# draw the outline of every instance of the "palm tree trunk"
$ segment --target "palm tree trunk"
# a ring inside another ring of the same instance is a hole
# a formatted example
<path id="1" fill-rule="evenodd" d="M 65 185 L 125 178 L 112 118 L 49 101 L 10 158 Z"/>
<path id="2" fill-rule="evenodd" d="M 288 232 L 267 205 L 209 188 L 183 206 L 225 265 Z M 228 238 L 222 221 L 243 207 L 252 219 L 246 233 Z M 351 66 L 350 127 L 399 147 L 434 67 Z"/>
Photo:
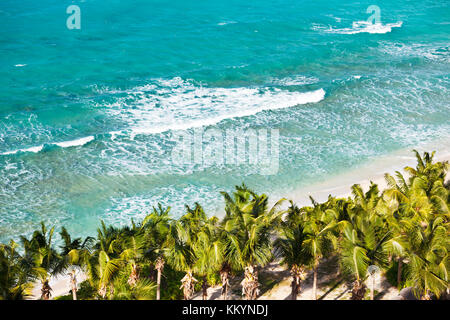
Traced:
<path id="1" fill-rule="evenodd" d="M 107 286 L 104 284 L 100 286 L 98 290 L 98 294 L 100 295 L 102 299 L 105 299 L 107 291 Z"/>
<path id="2" fill-rule="evenodd" d="M 75 270 L 73 270 L 71 274 L 71 282 L 72 292 L 73 300 L 77 300 L 77 282 L 75 274 Z"/>
<path id="3" fill-rule="evenodd" d="M 363 300 L 365 295 L 366 289 L 366 288 L 365 284 L 358 279 L 359 280 L 354 281 L 353 285 L 352 292 L 351 300 Z"/>
<path id="4" fill-rule="evenodd" d="M 304 278 L 305 276 L 304 272 L 303 267 L 299 267 L 299 266 L 294 264 L 291 268 L 291 274 L 292 278 L 291 287 L 292 288 L 291 295 L 291 299 L 293 300 L 297 300 L 298 294 L 300 293 L 301 287 L 301 282 Z"/>
<path id="5" fill-rule="evenodd" d="M 133 287 L 135 286 L 139 279 L 139 268 L 137 264 L 132 264 L 132 271 L 127 281 L 130 286 Z"/>
<path id="6" fill-rule="evenodd" d="M 298 281 L 297 277 L 294 276 L 291 285 L 292 289 L 291 294 L 291 300 L 297 300 L 297 296 L 299 291 L 298 287 Z"/>
<path id="7" fill-rule="evenodd" d="M 207 289 L 208 287 L 207 280 L 206 276 L 203 276 L 202 291 L 202 300 L 207 300 Z"/>
<path id="8" fill-rule="evenodd" d="M 183 289 L 184 300 L 190 300 L 194 292 L 195 286 L 195 282 L 197 282 L 197 281 L 193 276 L 191 272 L 192 271 L 188 271 L 181 281 L 182 283 L 180 289 Z"/>
<path id="9" fill-rule="evenodd" d="M 313 294 L 314 300 L 317 300 L 317 264 L 314 265 L 313 274 L 314 272 L 313 277 Z"/>
<path id="10" fill-rule="evenodd" d="M 402 275 L 403 259 L 401 258 L 399 258 L 398 262 L 397 279 L 397 287 L 400 289 Z"/>
<path id="11" fill-rule="evenodd" d="M 41 295 L 41 299 L 45 300 L 49 300 L 50 298 L 52 289 L 49 284 L 49 281 L 50 280 L 46 279 L 42 282 Z"/>
<path id="12" fill-rule="evenodd" d="M 242 284 L 243 294 L 246 298 L 248 300 L 256 300 L 257 297 L 259 293 L 259 288 L 258 290 L 259 285 L 258 280 L 258 271 L 256 270 L 256 266 L 249 266 L 245 268 L 245 273 L 244 278 L 241 284 Z"/>
<path id="13" fill-rule="evenodd" d="M 160 300 L 160 293 L 161 277 L 161 269 L 158 269 L 157 272 L 157 285 L 156 300 Z"/>
<path id="14" fill-rule="evenodd" d="M 227 300 L 228 296 L 228 289 L 229 285 L 228 274 L 222 278 L 222 300 Z"/>
<path id="15" fill-rule="evenodd" d="M 230 266 L 226 263 L 223 263 L 222 267 L 220 271 L 220 275 L 222 284 L 222 291 L 221 289 L 222 300 L 227 300 L 228 295 L 229 279 L 229 274 L 231 270 Z"/>
<path id="16" fill-rule="evenodd" d="M 158 257 L 158 258 L 156 261 L 155 268 L 157 271 L 157 288 L 156 299 L 159 300 L 160 300 L 160 291 L 161 281 L 161 277 L 165 262 L 163 258 L 162 257 Z"/>
<path id="17" fill-rule="evenodd" d="M 374 300 L 374 293 L 375 279 L 375 275 L 371 275 L 372 280 L 371 283 L 371 300 Z"/>

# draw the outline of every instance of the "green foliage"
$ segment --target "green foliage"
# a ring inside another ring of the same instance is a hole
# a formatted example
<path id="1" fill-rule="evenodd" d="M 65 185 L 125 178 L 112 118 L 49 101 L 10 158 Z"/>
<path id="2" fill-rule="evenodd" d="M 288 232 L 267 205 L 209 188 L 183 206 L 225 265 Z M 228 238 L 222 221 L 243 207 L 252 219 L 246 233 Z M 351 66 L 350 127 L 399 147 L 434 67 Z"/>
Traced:
<path id="1" fill-rule="evenodd" d="M 88 280 L 87 280 L 80 283 L 77 293 L 77 296 L 79 300 L 90 300 L 96 298 L 97 292 L 96 288 L 93 287 Z"/>
<path id="2" fill-rule="evenodd" d="M 183 294 L 180 288 L 181 283 L 180 281 L 185 273 L 172 269 L 170 266 L 164 267 L 164 278 L 162 282 L 161 297 L 162 300 L 178 300 L 183 299 Z"/>
<path id="3" fill-rule="evenodd" d="M 341 268 L 355 282 L 354 290 L 366 279 L 369 265 L 376 265 L 385 273 L 390 283 L 399 287 L 412 286 L 417 297 L 426 299 L 440 296 L 448 287 L 449 254 L 450 192 L 444 181 L 449 166 L 447 162 L 433 162 L 434 153 L 419 154 L 416 150 L 417 167 L 405 167 L 406 174 L 384 175 L 389 188 L 381 191 L 372 182 L 367 191 L 357 184 L 352 187 L 352 198 L 330 198 L 322 204 L 311 198 L 312 206 L 299 208 L 291 200 L 286 210 L 281 210 L 284 198 L 270 208 L 266 194 L 257 194 L 244 185 L 238 186 L 232 194 L 222 192 L 225 202 L 225 214 L 222 220 L 208 216 L 200 204 L 195 203 L 193 207 L 186 206 L 186 213 L 178 220 L 170 218 L 170 208 L 164 208 L 158 203 L 142 221 L 120 228 L 100 223 L 96 238 L 73 238 L 63 226 L 59 234 L 62 244 L 58 250 L 53 246 L 54 228 L 47 229 L 44 224 L 28 238 L 21 236 L 21 247 L 12 240 L 8 245 L 0 244 L 0 299 L 26 299 L 34 282 L 41 281 L 44 291 L 50 292 L 46 282 L 51 276 L 76 271 L 85 273 L 88 279 L 80 283 L 77 292 L 77 299 L 156 299 L 158 269 L 161 274 L 161 299 L 180 299 L 184 297 L 180 285 L 185 274 L 191 274 L 197 279 L 195 291 L 201 290 L 203 276 L 207 279 L 208 285 L 222 285 L 220 273 L 228 273 L 230 265 L 232 274 L 239 275 L 246 269 L 250 278 L 257 277 L 257 268 L 264 266 L 275 257 L 281 258 L 281 263 L 299 274 L 307 267 L 316 270 L 319 262 L 332 254 L 338 255 Z M 262 274 L 260 280 L 264 288 L 274 286 L 273 280 Z M 72 294 L 54 299 L 72 300 Z"/>

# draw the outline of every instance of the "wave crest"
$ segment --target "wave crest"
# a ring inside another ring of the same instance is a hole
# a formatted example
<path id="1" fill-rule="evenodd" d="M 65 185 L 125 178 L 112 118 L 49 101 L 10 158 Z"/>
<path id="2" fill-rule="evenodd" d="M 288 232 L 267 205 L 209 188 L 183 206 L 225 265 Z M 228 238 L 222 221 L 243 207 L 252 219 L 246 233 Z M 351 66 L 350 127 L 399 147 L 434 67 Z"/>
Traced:
<path id="1" fill-rule="evenodd" d="M 94 136 L 87 136 L 89 137 L 85 137 L 78 139 L 68 141 L 51 143 L 47 144 L 50 146 L 58 146 L 62 148 L 64 148 L 76 146 L 81 146 L 95 139 Z M 2 155 L 11 155 L 16 154 L 20 152 L 30 152 L 37 153 L 43 150 L 45 146 L 46 145 L 41 145 L 33 147 L 20 149 L 18 149 L 2 153 Z"/>
<path id="2" fill-rule="evenodd" d="M 160 133 L 171 130 L 184 130 L 197 127 L 213 125 L 227 119 L 251 116 L 263 111 L 286 108 L 309 103 L 316 103 L 324 99 L 325 93 L 323 89 L 306 92 L 295 92 L 274 88 L 265 87 L 253 88 L 244 87 L 234 88 L 222 88 L 204 87 L 193 82 L 184 80 L 180 78 L 176 78 L 169 80 L 158 80 L 153 83 L 126 91 L 114 91 L 118 96 L 115 102 L 108 104 L 108 111 L 115 119 L 119 118 L 129 125 L 132 134 L 149 134 Z"/>
<path id="3" fill-rule="evenodd" d="M 327 33 L 346 34 L 356 34 L 360 33 L 379 34 L 383 34 L 391 32 L 393 28 L 398 28 L 402 26 L 403 22 L 401 21 L 394 23 L 389 23 L 384 25 L 381 23 L 376 23 L 374 24 L 367 21 L 357 21 L 353 23 L 351 28 L 334 28 L 330 26 L 328 28 L 322 25 L 316 25 L 318 24 L 313 25 L 312 29 L 316 31 L 322 31 Z"/>

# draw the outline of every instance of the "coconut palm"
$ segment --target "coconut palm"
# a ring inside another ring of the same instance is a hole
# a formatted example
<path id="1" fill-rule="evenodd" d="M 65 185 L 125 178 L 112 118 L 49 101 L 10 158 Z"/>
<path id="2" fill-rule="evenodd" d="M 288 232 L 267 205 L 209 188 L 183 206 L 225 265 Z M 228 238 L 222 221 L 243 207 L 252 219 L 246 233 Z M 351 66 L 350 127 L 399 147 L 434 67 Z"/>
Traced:
<path id="1" fill-rule="evenodd" d="M 120 254 L 120 259 L 125 263 L 125 268 L 129 268 L 129 276 L 127 282 L 131 287 L 136 285 L 140 278 L 140 270 L 139 263 L 143 260 L 144 256 L 145 239 L 141 233 L 136 235 L 128 236 L 123 241 L 123 250 Z"/>
<path id="2" fill-rule="evenodd" d="M 244 270 L 244 279 L 241 284 L 243 294 L 247 300 L 255 300 L 259 293 L 258 268 L 267 264 L 272 259 L 272 246 L 271 237 L 274 235 L 283 211 L 279 211 L 278 208 L 284 199 L 279 200 L 269 211 L 268 206 L 268 199 L 266 195 L 259 195 L 248 189 L 244 184 L 241 187 L 237 186 L 232 198 L 228 193 L 221 192 L 225 199 L 226 205 L 225 209 L 226 213 L 223 222 L 225 250 L 226 260 L 230 262 L 231 267 L 237 269 Z"/>
<path id="3" fill-rule="evenodd" d="M 423 161 L 418 152 L 414 150 L 418 163 L 416 169 L 409 167 L 404 168 L 410 175 L 408 182 L 400 172 L 396 172 L 396 179 L 387 173 L 385 177 L 389 187 L 383 194 L 383 198 L 386 204 L 387 221 L 391 229 L 399 235 L 406 250 L 397 254 L 398 265 L 397 278 L 397 283 L 400 284 L 403 266 L 404 262 L 409 261 L 406 256 L 409 251 L 406 246 L 410 243 L 406 236 L 407 230 L 418 224 L 427 224 L 428 219 L 433 219 L 437 215 L 443 215 L 448 219 L 450 213 L 448 203 L 448 198 L 449 192 L 444 186 L 444 179 L 448 165 L 447 163 L 432 163 L 433 154 L 424 153 Z"/>
<path id="4" fill-rule="evenodd" d="M 334 233 L 337 223 L 335 220 L 334 212 L 327 210 L 316 202 L 311 198 L 314 207 L 309 209 L 304 218 L 306 221 L 302 230 L 304 238 L 302 242 L 302 251 L 310 257 L 310 265 L 313 270 L 313 296 L 316 301 L 317 299 L 317 283 L 318 267 L 322 258 L 332 252 L 333 248 L 337 245 L 335 243 L 336 239 Z"/>
<path id="5" fill-rule="evenodd" d="M 91 283 L 97 287 L 97 292 L 102 299 L 105 299 L 107 296 L 112 297 L 114 293 L 114 281 L 119 275 L 124 262 L 123 257 L 120 256 L 123 247 L 123 243 L 127 233 L 131 233 L 128 228 L 121 230 L 111 226 L 107 227 L 102 220 L 101 223 L 101 227 L 97 230 L 98 234 L 96 243 L 92 254 L 88 262 L 89 278 Z"/>
<path id="6" fill-rule="evenodd" d="M 72 239 L 69 233 L 65 227 L 62 227 L 60 234 L 63 241 L 63 245 L 61 247 L 61 254 L 62 258 L 60 261 L 60 265 L 56 268 L 61 271 L 59 272 L 63 272 L 70 268 L 69 274 L 70 276 L 71 289 L 73 297 L 73 300 L 77 300 L 77 281 L 76 276 L 77 272 L 81 271 L 87 272 L 87 269 L 90 265 L 89 260 L 91 257 L 90 247 L 91 248 L 94 239 L 91 237 L 87 237 L 83 242 L 81 238 Z"/>
<path id="7" fill-rule="evenodd" d="M 29 281 L 30 277 L 26 270 L 22 264 L 22 256 L 17 252 L 18 244 L 11 240 L 9 245 L 0 244 L 0 300 L 21 300 L 26 298 L 31 295 L 31 291 L 32 285 Z"/>
<path id="8" fill-rule="evenodd" d="M 355 280 L 353 284 L 352 295 L 352 299 L 357 300 L 363 299 L 366 289 L 364 281 L 368 275 L 368 268 L 370 265 L 382 268 L 387 267 L 389 259 L 388 258 L 390 252 L 401 252 L 402 248 L 399 239 L 392 230 L 386 227 L 385 220 L 379 212 L 379 208 L 383 206 L 376 185 L 371 184 L 368 192 L 364 193 L 362 189 L 359 185 L 354 185 L 352 189 L 354 197 L 354 204 L 349 211 L 349 219 L 339 223 L 343 232 L 343 241 L 341 241 L 341 264 L 345 271 L 353 275 Z"/>
<path id="9" fill-rule="evenodd" d="M 280 237 L 276 239 L 274 244 L 276 251 L 276 255 L 282 258 L 281 263 L 289 268 L 292 277 L 291 288 L 291 299 L 296 300 L 301 288 L 301 281 L 306 279 L 305 265 L 309 264 L 312 258 L 304 248 L 304 242 L 306 238 L 306 234 L 304 230 L 304 222 L 299 222 L 296 226 L 289 228 L 286 224 L 282 226 Z"/>
<path id="10" fill-rule="evenodd" d="M 207 220 L 206 223 L 201 226 L 201 228 L 197 234 L 196 240 L 193 246 L 194 253 L 196 257 L 196 261 L 194 267 L 195 273 L 202 277 L 202 299 L 207 300 L 207 290 L 208 286 L 207 279 L 208 274 L 216 273 L 221 267 L 224 260 L 223 258 L 224 254 L 224 245 L 220 237 L 218 221 L 217 217 L 214 217 Z"/>
<path id="11" fill-rule="evenodd" d="M 165 255 L 169 249 L 168 244 L 167 237 L 169 233 L 171 220 L 169 215 L 170 207 L 164 209 L 159 203 L 157 208 L 153 207 L 153 211 L 145 217 L 142 223 L 141 228 L 145 239 L 147 251 L 145 252 L 145 256 L 152 261 L 154 261 L 154 268 L 157 272 L 157 280 L 156 299 L 160 301 L 161 285 L 161 278 L 165 263 Z"/>
<path id="12" fill-rule="evenodd" d="M 169 250 L 166 256 L 167 257 L 167 261 L 174 270 L 183 271 L 187 274 L 183 279 L 181 289 L 183 289 L 184 297 L 185 300 L 189 300 L 193 292 L 192 280 L 193 282 L 192 270 L 194 263 L 195 256 L 190 245 L 189 233 L 185 230 L 183 225 L 178 221 L 174 221 L 171 225 L 170 231 L 168 237 Z"/>
<path id="13" fill-rule="evenodd" d="M 24 264 L 34 279 L 40 280 L 41 284 L 41 299 L 46 300 L 50 300 L 52 289 L 49 284 L 50 277 L 57 272 L 57 268 L 60 264 L 61 257 L 52 246 L 52 239 L 54 231 L 54 227 L 49 230 L 48 231 L 44 223 L 41 223 L 41 229 L 35 231 L 30 239 L 23 236 L 20 237 L 24 250 L 24 254 L 23 258 Z"/>
<path id="14" fill-rule="evenodd" d="M 449 236 L 448 238 L 449 223 L 442 217 L 437 216 L 424 224 L 416 224 L 408 231 L 409 251 L 408 249 L 409 269 L 408 278 L 413 285 L 415 295 L 420 298 L 427 300 L 431 298 L 431 295 L 438 297 L 448 289 L 449 281 L 448 275 L 450 264 L 448 251 L 450 246 Z"/>
<path id="15" fill-rule="evenodd" d="M 180 288 L 183 292 L 185 300 L 190 300 L 194 292 L 195 283 L 198 281 L 193 274 L 195 267 L 198 258 L 196 254 L 196 244 L 208 219 L 202 207 L 197 202 L 192 210 L 189 206 L 186 205 L 187 213 L 181 217 L 178 221 L 173 222 L 168 237 L 168 245 L 169 249 L 167 253 L 167 261 L 175 270 L 185 272 L 185 276 L 181 279 L 182 284 Z"/>
<path id="16" fill-rule="evenodd" d="M 408 166 L 403 169 L 410 174 L 410 184 L 412 184 L 412 180 L 416 177 L 422 178 L 425 182 L 425 190 L 428 195 L 433 187 L 435 181 L 444 181 L 447 172 L 449 167 L 448 161 L 438 162 L 433 162 L 435 152 L 430 153 L 424 152 L 422 157 L 417 150 L 412 150 L 415 154 L 417 162 L 417 165 L 415 169 Z"/>
<path id="17" fill-rule="evenodd" d="M 98 293 L 102 299 L 106 298 L 108 292 L 111 297 L 114 292 L 114 279 L 119 275 L 120 267 L 121 269 L 122 260 L 118 258 L 113 258 L 106 252 L 102 250 L 97 253 L 95 258 L 96 272 L 98 284 Z"/>

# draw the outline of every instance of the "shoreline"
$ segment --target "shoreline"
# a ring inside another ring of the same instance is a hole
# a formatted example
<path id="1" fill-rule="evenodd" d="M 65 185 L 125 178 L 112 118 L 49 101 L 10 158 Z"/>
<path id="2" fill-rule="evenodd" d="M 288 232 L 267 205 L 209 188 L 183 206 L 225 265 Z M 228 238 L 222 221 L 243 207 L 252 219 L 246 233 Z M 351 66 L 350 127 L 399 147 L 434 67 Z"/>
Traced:
<path id="1" fill-rule="evenodd" d="M 327 180 L 297 189 L 284 195 L 288 200 L 293 200 L 297 206 L 311 206 L 310 195 L 318 202 L 323 202 L 327 200 L 329 195 L 336 197 L 346 197 L 351 196 L 351 187 L 355 184 L 361 185 L 364 191 L 367 191 L 371 181 L 379 186 L 380 192 L 387 187 L 384 175 L 387 173 L 394 175 L 396 170 L 404 173 L 403 169 L 406 166 L 416 167 L 416 158 L 412 150 L 415 149 L 422 155 L 424 151 L 429 152 L 437 151 L 433 159 L 435 162 L 450 161 L 450 139 L 435 141 L 418 146 L 415 148 L 412 147 L 398 150 L 389 154 L 370 159 L 365 163 L 358 167 L 345 172 L 330 176 Z M 450 177 L 449 174 L 447 174 L 447 181 Z M 271 200 L 272 205 L 276 202 Z"/>
<path id="2" fill-rule="evenodd" d="M 336 197 L 346 197 L 351 196 L 351 186 L 355 184 L 360 184 L 366 192 L 371 181 L 379 186 L 380 192 L 387 187 L 384 177 L 385 172 L 393 175 L 396 171 L 402 172 L 405 166 L 416 166 L 416 158 L 412 151 L 413 148 L 405 148 L 387 155 L 368 160 L 368 162 L 357 168 L 332 176 L 328 180 L 296 190 L 285 195 L 284 198 L 294 201 L 295 204 L 300 207 L 312 205 L 308 196 L 312 196 L 317 202 L 323 202 L 327 200 L 329 195 Z M 450 140 L 448 141 L 437 141 L 414 148 L 421 154 L 425 151 L 430 152 L 436 151 L 434 161 L 450 161 L 450 149 Z M 50 285 L 53 289 L 52 294 L 52 298 L 69 294 L 70 288 L 70 275 L 60 275 L 50 279 Z M 31 299 L 38 299 L 40 295 L 40 284 L 38 283 L 33 289 Z M 82 273 L 77 273 L 78 284 L 85 280 L 86 276 Z M 269 205 L 273 205 L 277 201 L 275 197 L 269 195 Z M 221 218 L 223 214 L 216 213 L 217 217 Z M 450 173 L 448 173 L 446 178 L 447 182 L 450 177 Z M 436 147 L 436 143 L 442 143 L 440 146 Z"/>

